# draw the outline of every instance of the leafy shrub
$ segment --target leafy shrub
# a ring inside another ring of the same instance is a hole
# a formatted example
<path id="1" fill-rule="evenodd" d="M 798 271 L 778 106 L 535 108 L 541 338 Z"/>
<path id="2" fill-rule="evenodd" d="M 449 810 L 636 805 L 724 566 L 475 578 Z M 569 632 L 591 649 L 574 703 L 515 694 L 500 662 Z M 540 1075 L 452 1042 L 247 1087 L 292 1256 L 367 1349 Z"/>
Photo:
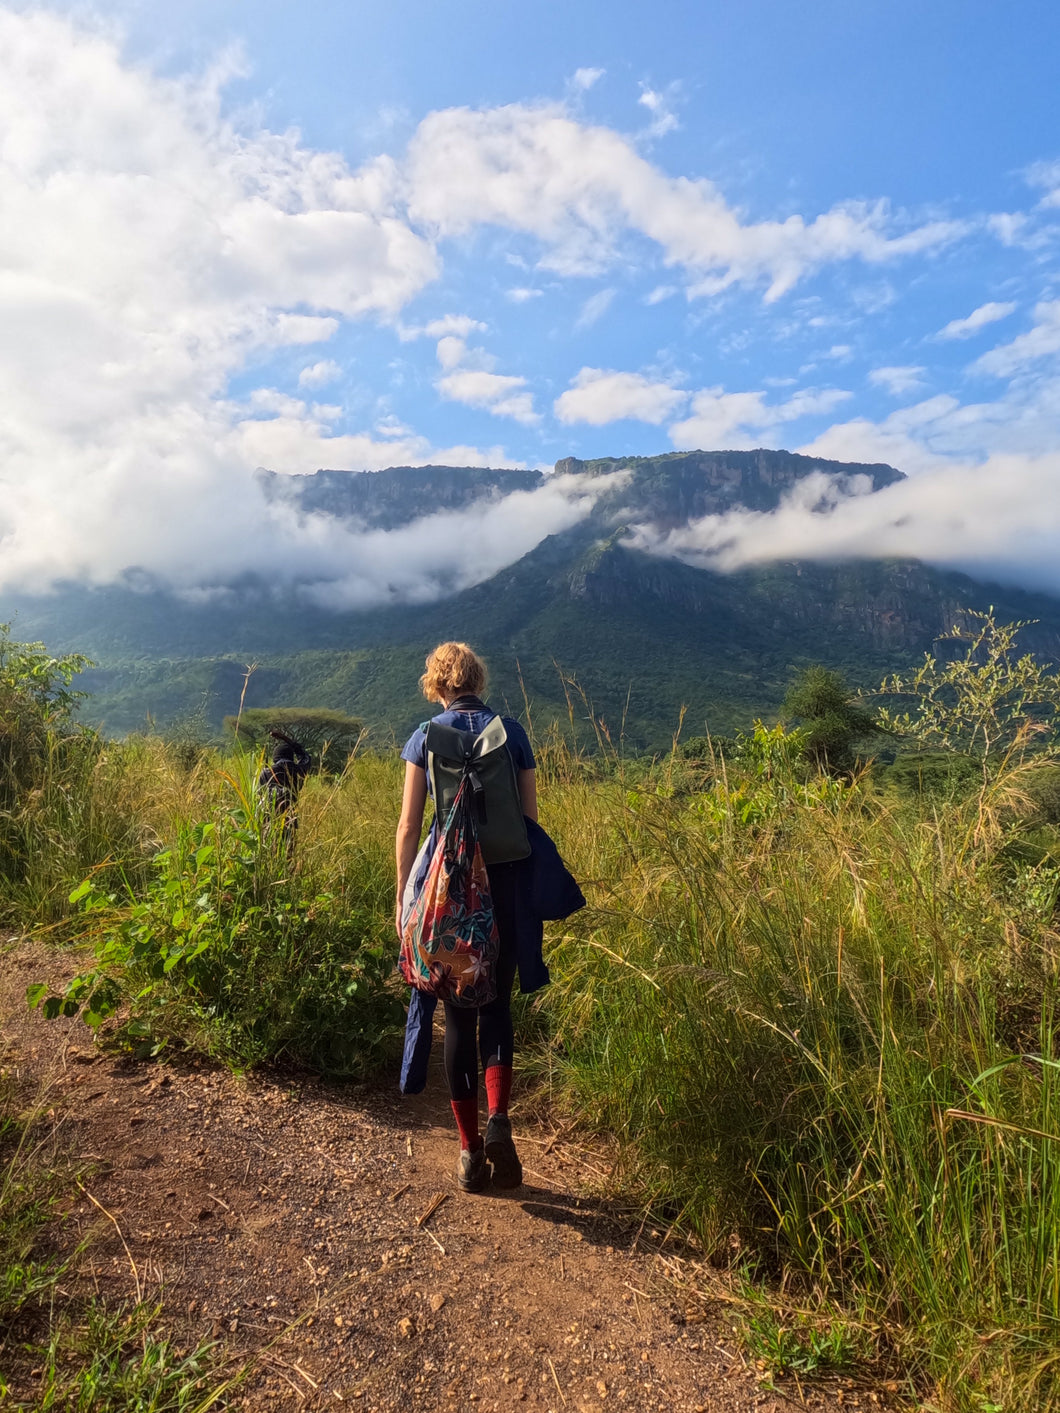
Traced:
<path id="1" fill-rule="evenodd" d="M 32 988 L 29 999 L 49 1016 L 81 1013 L 94 1028 L 127 1005 L 122 1032 L 127 1039 L 152 1048 L 173 1037 L 194 1043 L 240 1068 L 278 1057 L 336 1075 L 364 1074 L 390 1052 L 404 1016 L 393 980 L 393 949 L 387 917 L 353 897 L 305 887 L 284 833 L 275 833 L 251 806 L 237 799 L 206 822 L 180 822 L 173 842 L 153 857 L 149 881 L 141 889 L 107 894 L 87 879 L 71 896 L 81 907 L 95 951 L 95 965 L 54 995 L 44 983 Z"/>
<path id="2" fill-rule="evenodd" d="M 11 637 L 8 625 L 0 624 L 0 918 L 51 920 L 65 912 L 65 897 L 76 878 L 111 853 L 124 833 L 124 819 L 108 807 L 107 788 L 96 789 L 105 774 L 105 744 L 97 733 L 77 725 L 73 717 L 83 693 L 73 689 L 72 681 L 88 660 L 78 653 L 54 658 L 41 643 L 20 643 Z"/>
<path id="3" fill-rule="evenodd" d="M 784 703 L 785 711 L 798 722 L 806 754 L 817 769 L 837 773 L 849 773 L 856 765 L 856 747 L 884 734 L 877 722 L 858 702 L 840 673 L 820 665 L 812 665 L 799 672 L 788 691 Z"/>

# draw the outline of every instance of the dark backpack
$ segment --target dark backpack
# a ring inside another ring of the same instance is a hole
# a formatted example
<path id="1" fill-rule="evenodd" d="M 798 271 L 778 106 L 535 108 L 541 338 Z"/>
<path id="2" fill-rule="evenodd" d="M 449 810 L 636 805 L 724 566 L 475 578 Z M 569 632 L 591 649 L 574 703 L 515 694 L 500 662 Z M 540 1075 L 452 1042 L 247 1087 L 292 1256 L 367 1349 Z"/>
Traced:
<path id="1" fill-rule="evenodd" d="M 439 821 L 444 829 L 461 783 L 466 778 L 470 787 L 480 846 L 486 865 L 524 859 L 531 853 L 514 764 L 506 743 L 507 735 L 501 716 L 496 715 L 479 734 L 430 721 L 425 726 L 428 775 Z"/>

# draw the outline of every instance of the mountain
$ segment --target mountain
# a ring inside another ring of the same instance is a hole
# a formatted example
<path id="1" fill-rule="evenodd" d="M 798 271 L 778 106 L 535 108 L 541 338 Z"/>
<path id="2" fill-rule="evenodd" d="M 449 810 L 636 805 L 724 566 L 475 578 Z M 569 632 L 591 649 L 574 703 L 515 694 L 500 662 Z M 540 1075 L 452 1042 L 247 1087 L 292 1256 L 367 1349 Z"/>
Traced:
<path id="1" fill-rule="evenodd" d="M 485 582 L 427 604 L 397 604 L 356 612 L 326 611 L 296 593 L 277 594 L 265 581 L 243 581 L 216 601 L 190 603 L 143 584 L 91 590 L 69 585 L 47 598 L 0 597 L 0 617 L 15 616 L 16 636 L 42 638 L 58 651 L 81 649 L 97 661 L 82 683 L 94 694 L 85 713 L 115 733 L 188 719 L 214 730 L 245 694 L 245 705 L 334 706 L 362 716 L 379 732 L 400 737 L 428 712 L 415 687 L 426 651 L 444 637 L 467 638 L 483 652 L 492 667 L 494 700 L 522 709 L 524 688 L 538 725 L 555 715 L 588 715 L 582 696 L 563 686 L 559 673 L 574 677 L 615 739 L 622 734 L 629 749 L 656 749 L 668 742 L 684 705 L 687 734 L 726 732 L 777 709 L 793 671 L 813 660 L 842 668 L 854 684 L 871 689 L 885 673 L 914 663 L 971 608 L 995 607 L 1001 619 L 1037 619 L 1026 640 L 1037 652 L 1060 659 L 1060 600 L 976 581 L 913 561 L 778 562 L 726 575 L 631 549 L 624 528 L 637 523 L 664 531 L 737 506 L 769 512 L 812 471 L 866 479 L 873 493 L 903 478 L 889 466 L 827 462 L 777 450 L 559 461 L 554 472 L 586 485 L 609 477 L 586 519 L 544 541 Z M 472 511 L 547 483 L 541 472 L 444 467 L 402 467 L 366 474 L 327 470 L 301 478 L 258 473 L 265 495 L 372 530 L 395 530 L 431 510 Z"/>

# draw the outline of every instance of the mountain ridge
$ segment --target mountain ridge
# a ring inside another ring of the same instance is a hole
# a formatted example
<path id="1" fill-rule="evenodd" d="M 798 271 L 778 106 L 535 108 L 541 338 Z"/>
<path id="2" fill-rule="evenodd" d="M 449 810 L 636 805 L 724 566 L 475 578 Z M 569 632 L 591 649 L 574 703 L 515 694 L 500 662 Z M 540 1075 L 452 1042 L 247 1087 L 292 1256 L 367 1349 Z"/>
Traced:
<path id="1" fill-rule="evenodd" d="M 813 660 L 844 669 L 855 685 L 872 689 L 886 673 L 912 664 L 971 610 L 995 606 L 1002 619 L 1039 619 L 1027 632 L 1028 647 L 1060 660 L 1060 599 L 984 583 L 912 560 L 776 561 L 725 574 L 645 552 L 627 542 L 624 526 L 643 523 L 664 531 L 698 516 L 742 508 L 767 512 L 813 470 L 838 478 L 866 477 L 866 495 L 905 478 L 884 464 L 837 463 L 792 453 L 761 450 L 559 461 L 553 473 L 454 467 L 395 468 L 369 473 L 323 471 L 301 478 L 259 472 L 266 494 L 291 502 L 300 514 L 327 515 L 381 532 L 411 523 L 426 509 L 473 513 L 513 490 L 534 491 L 556 476 L 589 482 L 621 472 L 579 523 L 550 535 L 485 581 L 433 601 L 346 612 L 322 609 L 293 593 L 276 595 L 265 581 L 244 580 L 224 601 L 187 604 L 157 590 L 67 588 L 47 600 L 0 598 L 0 617 L 18 608 L 17 635 L 43 638 L 57 650 L 86 650 L 100 664 L 83 678 L 95 695 L 88 712 L 115 733 L 136 729 L 150 715 L 159 726 L 194 717 L 211 730 L 238 705 L 247 664 L 258 663 L 246 684 L 246 705 L 330 705 L 361 715 L 379 732 L 400 734 L 425 715 L 415 686 L 426 650 L 445 637 L 467 638 L 490 660 L 497 697 L 518 707 L 525 686 L 541 718 L 568 712 L 557 668 L 576 677 L 608 721 L 625 720 L 629 746 L 652 750 L 668 742 L 682 707 L 688 708 L 689 731 L 725 731 L 776 711 L 793 671 Z"/>

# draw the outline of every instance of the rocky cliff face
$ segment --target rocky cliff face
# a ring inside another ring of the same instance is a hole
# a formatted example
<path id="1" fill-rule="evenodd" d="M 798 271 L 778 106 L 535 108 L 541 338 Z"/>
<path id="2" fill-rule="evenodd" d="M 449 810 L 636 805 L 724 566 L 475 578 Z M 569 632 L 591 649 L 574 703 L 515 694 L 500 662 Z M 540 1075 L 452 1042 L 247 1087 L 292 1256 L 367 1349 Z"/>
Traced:
<path id="1" fill-rule="evenodd" d="M 391 529 L 433 512 L 462 510 L 483 499 L 497 498 L 516 490 L 534 490 L 544 478 L 540 471 L 436 466 L 390 468 L 372 472 L 354 472 L 322 469 L 311 475 L 283 475 L 260 469 L 258 479 L 269 499 L 290 501 L 304 511 L 355 521 L 370 528 Z"/>
<path id="2" fill-rule="evenodd" d="M 625 486 L 605 494 L 598 503 L 594 518 L 601 525 L 624 516 L 667 528 L 682 525 L 692 518 L 721 513 L 737 505 L 756 511 L 774 510 L 784 495 L 813 470 L 844 479 L 866 477 L 875 491 L 904 477 L 890 466 L 832 462 L 781 451 L 671 453 L 655 457 L 608 458 L 586 461 L 566 457 L 555 464 L 555 473 L 592 480 L 616 471 L 628 472 Z M 390 529 L 432 512 L 465 509 L 480 501 L 540 487 L 547 478 L 539 471 L 439 466 L 389 468 L 372 472 L 320 470 L 311 475 L 289 476 L 261 470 L 257 477 L 270 499 L 290 501 L 304 511 L 331 515 L 375 528 Z"/>
<path id="3" fill-rule="evenodd" d="M 588 462 L 569 457 L 556 463 L 555 472 L 592 478 L 625 469 L 630 475 L 630 488 L 607 497 L 600 509 L 627 508 L 639 517 L 666 528 L 674 528 L 698 517 L 722 513 L 738 505 L 753 511 L 772 511 L 797 483 L 816 470 L 844 480 L 865 477 L 874 491 L 905 478 L 902 473 L 884 464 L 840 463 L 783 451 L 757 450 L 753 451 L 672 453 L 655 457 L 606 458 Z"/>

